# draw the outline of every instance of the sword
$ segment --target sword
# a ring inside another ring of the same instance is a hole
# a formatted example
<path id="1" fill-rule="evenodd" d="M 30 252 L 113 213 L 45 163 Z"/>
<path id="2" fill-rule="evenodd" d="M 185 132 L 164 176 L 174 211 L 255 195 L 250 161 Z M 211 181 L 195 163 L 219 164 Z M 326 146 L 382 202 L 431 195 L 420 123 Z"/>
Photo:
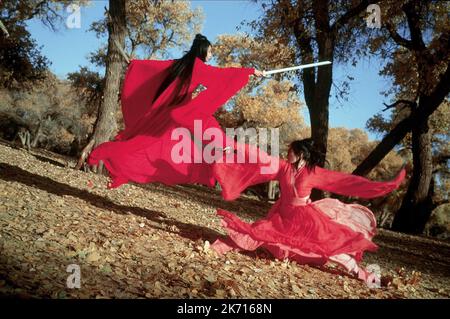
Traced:
<path id="1" fill-rule="evenodd" d="M 298 70 L 312 67 L 326 65 L 333 63 L 329 61 L 323 61 L 321 62 L 313 63 L 302 65 L 291 67 L 286 68 L 278 69 L 267 71 L 263 71 L 263 75 L 266 76 L 277 73 L 285 72 L 290 71 Z"/>

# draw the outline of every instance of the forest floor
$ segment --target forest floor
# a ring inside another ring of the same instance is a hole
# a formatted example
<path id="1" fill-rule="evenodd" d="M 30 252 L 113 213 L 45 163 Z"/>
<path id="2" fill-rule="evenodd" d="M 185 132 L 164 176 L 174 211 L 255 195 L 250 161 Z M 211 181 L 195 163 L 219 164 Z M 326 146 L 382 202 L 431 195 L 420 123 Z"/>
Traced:
<path id="1" fill-rule="evenodd" d="M 318 268 L 286 261 L 272 259 L 262 251 L 247 253 L 230 252 L 224 256 L 217 256 L 208 245 L 224 234 L 215 212 L 217 208 L 226 209 L 249 221 L 262 218 L 271 205 L 246 195 L 231 203 L 222 200 L 219 191 L 199 186 L 165 186 L 161 184 L 127 184 L 113 190 L 106 189 L 108 177 L 71 169 L 74 164 L 60 156 L 40 150 L 25 151 L 0 142 L 0 297 L 47 298 L 450 298 L 450 243 L 428 238 L 401 234 L 381 229 L 374 240 L 380 247 L 376 253 L 366 253 L 363 265 L 378 264 L 382 274 L 382 288 L 370 288 L 347 273 L 329 266 Z M 80 266 L 80 288 L 67 289 L 68 267 L 71 263 Z"/>

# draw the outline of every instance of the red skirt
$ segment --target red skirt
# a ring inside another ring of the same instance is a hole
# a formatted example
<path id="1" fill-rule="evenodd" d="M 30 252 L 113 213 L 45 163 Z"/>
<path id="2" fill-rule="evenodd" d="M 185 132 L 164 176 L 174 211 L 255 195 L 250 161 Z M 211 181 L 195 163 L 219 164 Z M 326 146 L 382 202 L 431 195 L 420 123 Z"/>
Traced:
<path id="1" fill-rule="evenodd" d="M 248 223 L 240 219 L 233 213 L 223 210 L 217 210 L 218 215 L 223 217 L 222 224 L 226 229 L 229 236 L 226 240 L 218 240 L 211 246 L 220 254 L 232 249 L 243 250 L 254 250 L 262 246 L 272 253 L 274 257 L 281 260 L 288 258 L 302 264 L 315 264 L 322 265 L 329 261 L 330 257 L 342 254 L 348 254 L 360 262 L 364 251 L 374 251 L 379 247 L 371 241 L 376 232 L 376 221 L 372 212 L 364 206 L 353 204 L 345 204 L 335 199 L 323 199 L 309 204 L 296 206 L 283 204 L 281 200 L 274 204 L 267 217 L 253 223 Z"/>

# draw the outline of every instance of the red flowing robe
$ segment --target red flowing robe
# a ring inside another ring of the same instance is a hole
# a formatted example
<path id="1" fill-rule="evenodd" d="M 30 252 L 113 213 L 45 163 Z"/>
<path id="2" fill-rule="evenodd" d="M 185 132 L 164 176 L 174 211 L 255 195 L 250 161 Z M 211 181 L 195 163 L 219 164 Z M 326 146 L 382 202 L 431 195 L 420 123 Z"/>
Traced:
<path id="1" fill-rule="evenodd" d="M 252 145 L 246 145 L 245 154 L 247 159 L 251 152 L 260 152 L 257 162 L 233 163 L 224 157 L 213 166 L 214 175 L 222 188 L 222 196 L 227 200 L 234 200 L 249 186 L 273 180 L 279 180 L 281 196 L 268 212 L 268 216 L 253 223 L 245 222 L 231 212 L 219 209 L 218 214 L 223 217 L 222 224 L 230 237 L 224 240 L 220 239 L 211 246 L 218 252 L 223 253 L 231 249 L 246 250 L 254 250 L 259 247 L 267 248 L 277 259 L 289 258 L 301 263 L 322 264 L 339 258 L 345 255 L 357 261 L 361 260 L 363 252 L 376 250 L 377 246 L 371 241 L 376 232 L 376 219 L 372 212 L 366 207 L 356 204 L 345 204 L 336 199 L 327 198 L 312 202 L 309 197 L 313 188 L 344 195 L 371 198 L 385 195 L 394 190 L 400 185 L 405 176 L 405 169 L 393 180 L 384 182 L 372 181 L 362 177 L 317 167 L 311 170 L 305 167 L 297 171 L 285 160 L 271 156 Z M 273 168 L 263 175 L 262 168 Z"/>
<path id="2" fill-rule="evenodd" d="M 194 136 L 200 141 L 206 128 L 214 128 L 221 129 L 213 115 L 217 109 L 225 103 L 243 87 L 248 83 L 249 75 L 254 73 L 254 68 L 220 68 L 207 65 L 197 57 L 195 61 L 187 97 L 176 105 L 169 105 L 179 80 L 173 81 L 161 95 L 152 103 L 158 89 L 160 85 L 167 75 L 173 60 L 162 61 L 150 60 L 132 60 L 127 69 L 121 93 L 122 110 L 125 128 L 115 136 L 114 140 L 100 144 L 90 154 L 87 161 L 89 165 L 97 165 L 101 159 L 109 172 L 112 183 L 107 188 L 115 188 L 130 181 L 140 183 L 161 182 L 168 185 L 197 183 L 211 186 L 215 186 L 215 180 L 212 174 L 211 165 L 207 163 L 194 163 L 194 157 L 202 154 L 202 150 L 190 139 L 190 162 L 184 163 L 174 162 L 171 155 L 172 149 L 180 140 L 171 137 L 173 130 L 183 126 L 193 134 L 195 120 L 201 120 L 201 133 Z M 192 93 L 200 84 L 206 89 L 192 99 Z M 215 141 L 217 146 L 223 147 L 225 142 Z"/>

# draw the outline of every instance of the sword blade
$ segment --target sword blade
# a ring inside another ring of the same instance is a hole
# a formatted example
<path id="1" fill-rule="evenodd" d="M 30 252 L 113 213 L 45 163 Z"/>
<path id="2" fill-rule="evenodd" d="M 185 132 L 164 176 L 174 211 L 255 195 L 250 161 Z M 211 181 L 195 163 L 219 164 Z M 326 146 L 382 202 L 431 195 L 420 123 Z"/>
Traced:
<path id="1" fill-rule="evenodd" d="M 279 69 L 272 70 L 268 71 L 264 71 L 264 75 L 270 75 L 272 74 L 284 72 L 298 70 L 313 67 L 331 64 L 331 62 L 329 61 L 323 61 L 321 62 L 313 63 L 297 66 Z"/>

